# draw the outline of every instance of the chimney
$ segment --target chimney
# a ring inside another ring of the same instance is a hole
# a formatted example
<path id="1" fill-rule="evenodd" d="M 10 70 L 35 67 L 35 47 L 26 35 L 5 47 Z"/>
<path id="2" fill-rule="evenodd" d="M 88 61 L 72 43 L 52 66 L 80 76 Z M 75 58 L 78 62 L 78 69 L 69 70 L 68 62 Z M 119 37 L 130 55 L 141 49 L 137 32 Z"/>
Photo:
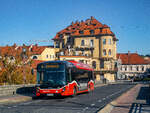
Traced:
<path id="1" fill-rule="evenodd" d="M 130 51 L 128 51 L 128 55 L 130 55 Z"/>
<path id="2" fill-rule="evenodd" d="M 91 20 L 95 19 L 92 15 L 91 17 Z"/>
<path id="3" fill-rule="evenodd" d="M 71 25 L 74 25 L 74 22 L 72 21 Z"/>
<path id="4" fill-rule="evenodd" d="M 128 51 L 128 64 L 130 64 L 130 51 Z"/>

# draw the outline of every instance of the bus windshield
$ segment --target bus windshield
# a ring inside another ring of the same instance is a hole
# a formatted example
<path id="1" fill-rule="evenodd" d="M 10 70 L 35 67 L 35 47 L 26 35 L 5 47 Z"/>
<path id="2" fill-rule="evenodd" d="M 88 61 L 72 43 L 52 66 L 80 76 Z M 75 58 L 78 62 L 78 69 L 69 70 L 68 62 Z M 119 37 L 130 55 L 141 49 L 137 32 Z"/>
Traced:
<path id="1" fill-rule="evenodd" d="M 59 87 L 66 85 L 65 72 L 63 71 L 46 71 L 44 74 L 44 75 L 43 79 L 42 84 L 47 85 L 53 87 L 57 87 L 61 86 Z"/>
<path id="2" fill-rule="evenodd" d="M 41 71 L 37 72 L 39 73 L 39 80 L 40 84 L 45 86 L 52 87 L 60 87 L 66 85 L 65 69 L 65 65 L 63 64 L 49 63 L 51 64 L 47 64 L 44 66 L 43 67 L 44 70 L 38 69 Z"/>

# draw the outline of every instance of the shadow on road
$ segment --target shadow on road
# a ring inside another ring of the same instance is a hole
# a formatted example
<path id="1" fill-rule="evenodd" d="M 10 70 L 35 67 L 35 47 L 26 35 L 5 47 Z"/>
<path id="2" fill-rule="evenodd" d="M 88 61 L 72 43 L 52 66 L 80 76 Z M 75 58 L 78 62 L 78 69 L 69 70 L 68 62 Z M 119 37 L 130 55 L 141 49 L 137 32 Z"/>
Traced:
<path id="1" fill-rule="evenodd" d="M 16 91 L 16 95 L 17 94 L 25 96 L 29 96 L 32 97 L 35 93 L 36 89 L 35 91 L 35 87 L 21 87 L 20 89 L 19 87 Z"/>

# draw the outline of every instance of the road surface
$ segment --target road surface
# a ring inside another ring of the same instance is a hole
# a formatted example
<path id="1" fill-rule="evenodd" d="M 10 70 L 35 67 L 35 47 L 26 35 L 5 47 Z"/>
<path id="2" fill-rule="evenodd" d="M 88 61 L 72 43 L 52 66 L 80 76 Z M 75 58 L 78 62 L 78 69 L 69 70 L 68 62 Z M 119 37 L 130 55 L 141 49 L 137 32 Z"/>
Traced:
<path id="1" fill-rule="evenodd" d="M 134 84 L 129 83 L 125 83 L 123 84 L 111 84 L 99 87 L 96 87 L 94 91 L 93 92 L 81 94 L 76 96 L 72 98 L 73 97 L 60 98 L 48 97 L 25 102 L 13 104 L 5 105 L 0 105 L 0 113 L 95 113 L 101 109 L 107 104 L 118 97 L 119 96 L 134 86 Z"/>

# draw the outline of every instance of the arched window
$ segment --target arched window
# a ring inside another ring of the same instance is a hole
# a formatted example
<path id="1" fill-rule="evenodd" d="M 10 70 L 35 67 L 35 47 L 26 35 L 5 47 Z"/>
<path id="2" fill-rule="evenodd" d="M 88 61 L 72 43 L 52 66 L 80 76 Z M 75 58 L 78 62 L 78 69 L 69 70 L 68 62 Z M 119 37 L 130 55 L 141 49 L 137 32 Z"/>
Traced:
<path id="1" fill-rule="evenodd" d="M 111 55 L 111 51 L 110 48 L 108 54 Z"/>
<path id="2" fill-rule="evenodd" d="M 96 61 L 93 61 L 92 64 L 92 66 L 95 70 L 96 68 Z"/>
<path id="3" fill-rule="evenodd" d="M 104 48 L 103 53 L 103 55 L 106 56 L 106 50 Z"/>
<path id="4" fill-rule="evenodd" d="M 33 59 L 37 59 L 37 56 L 33 56 Z"/>

